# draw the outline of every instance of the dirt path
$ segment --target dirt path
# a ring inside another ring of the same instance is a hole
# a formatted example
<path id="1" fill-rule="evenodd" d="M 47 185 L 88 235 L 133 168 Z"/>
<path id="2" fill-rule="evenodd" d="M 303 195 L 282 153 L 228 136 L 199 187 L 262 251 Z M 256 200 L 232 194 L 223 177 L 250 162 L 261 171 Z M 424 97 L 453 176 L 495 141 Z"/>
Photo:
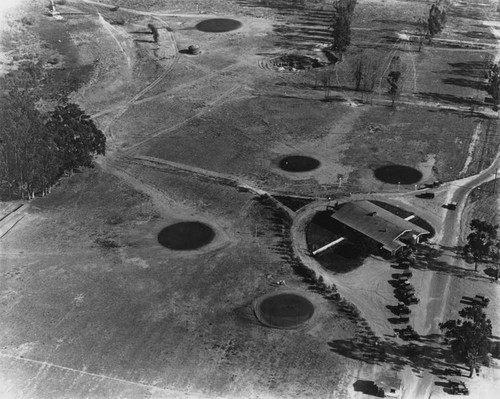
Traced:
<path id="1" fill-rule="evenodd" d="M 124 7 L 120 7 L 120 11 L 125 11 L 133 14 L 150 16 L 153 15 L 157 16 L 170 17 L 187 17 L 185 18 L 194 17 L 198 18 L 202 15 L 205 17 L 215 17 L 218 15 L 213 14 L 197 14 L 175 13 L 176 10 L 172 10 L 171 12 L 162 12 L 152 11 L 154 12 L 142 11 Z M 90 0 L 83 0 L 83 2 L 94 5 L 98 6 L 112 8 L 116 6 L 108 3 L 103 3 Z"/>

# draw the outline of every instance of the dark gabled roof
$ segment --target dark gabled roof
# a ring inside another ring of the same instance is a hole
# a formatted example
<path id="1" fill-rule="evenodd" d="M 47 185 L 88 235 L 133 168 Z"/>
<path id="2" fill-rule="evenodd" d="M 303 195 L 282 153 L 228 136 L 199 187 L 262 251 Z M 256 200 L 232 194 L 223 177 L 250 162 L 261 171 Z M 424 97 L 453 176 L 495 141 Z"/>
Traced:
<path id="1" fill-rule="evenodd" d="M 418 236 L 425 234 L 429 234 L 429 232 L 402 218 L 368 201 L 363 201 L 365 200 L 346 203 L 331 216 L 331 217 L 369 237 L 383 245 L 383 248 L 392 253 L 398 249 L 405 246 L 399 239 L 403 234 L 407 233 Z"/>

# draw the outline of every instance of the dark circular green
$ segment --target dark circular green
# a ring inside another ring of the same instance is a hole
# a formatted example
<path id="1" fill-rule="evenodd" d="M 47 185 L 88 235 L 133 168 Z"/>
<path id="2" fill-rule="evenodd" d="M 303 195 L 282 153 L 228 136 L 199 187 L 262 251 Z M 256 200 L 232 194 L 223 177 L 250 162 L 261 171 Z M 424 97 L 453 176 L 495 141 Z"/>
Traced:
<path id="1" fill-rule="evenodd" d="M 387 165 L 376 169 L 374 172 L 375 177 L 379 180 L 386 183 L 395 184 L 412 184 L 417 182 L 422 179 L 422 173 L 416 169 L 408 166 L 400 165 Z"/>
<path id="2" fill-rule="evenodd" d="M 311 318 L 314 312 L 314 306 L 309 300 L 302 296 L 289 293 L 284 293 L 271 296 L 263 300 L 259 306 L 260 316 L 263 322 L 271 326 L 282 328 L 288 328 L 297 326 L 305 322 Z"/>
<path id="3" fill-rule="evenodd" d="M 161 230 L 158 236 L 158 242 L 165 247 L 174 250 L 194 250 L 209 244 L 215 237 L 214 229 L 203 223 L 195 221 L 193 222 L 181 222 L 168 226 Z"/>
<path id="4" fill-rule="evenodd" d="M 242 23 L 236 20 L 232 19 L 214 18 L 216 19 L 211 19 L 205 20 L 199 23 L 195 26 L 197 30 L 205 32 L 219 33 L 224 32 L 232 31 L 237 29 L 241 27 Z"/>
<path id="5" fill-rule="evenodd" d="M 289 172 L 303 172 L 310 171 L 316 169 L 320 166 L 320 161 L 314 158 L 306 156 L 296 155 L 288 156 L 280 160 L 279 167 L 283 170 Z"/>

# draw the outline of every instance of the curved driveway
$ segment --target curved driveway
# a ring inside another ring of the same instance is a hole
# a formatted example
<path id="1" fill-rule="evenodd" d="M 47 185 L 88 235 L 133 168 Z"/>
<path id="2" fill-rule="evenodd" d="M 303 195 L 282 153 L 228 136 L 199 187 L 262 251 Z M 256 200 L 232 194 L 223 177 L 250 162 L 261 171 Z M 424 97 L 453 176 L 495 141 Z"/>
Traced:
<path id="1" fill-rule="evenodd" d="M 316 212 L 326 208 L 328 201 L 318 201 L 303 208 L 297 213 L 292 228 L 292 238 L 295 252 L 306 266 L 315 271 L 316 275 L 322 275 L 326 284 L 336 284 L 340 295 L 356 305 L 377 335 L 382 336 L 391 334 L 393 326 L 388 323 L 385 306 L 393 301 L 390 284 L 383 284 L 391 277 L 387 262 L 369 257 L 363 271 L 356 271 L 343 275 L 335 275 L 322 268 L 308 253 L 305 232 L 308 223 Z M 467 198 L 472 190 L 484 183 L 493 180 L 500 165 L 500 153 L 490 167 L 476 175 L 443 184 L 436 192 L 435 209 L 430 210 L 416 204 L 409 196 L 414 197 L 415 192 L 400 194 L 396 193 L 382 194 L 352 195 L 341 202 L 365 199 L 377 199 L 400 205 L 422 217 L 427 218 L 436 229 L 436 235 L 431 241 L 439 246 L 443 252 L 438 261 L 447 263 L 451 269 L 457 267 L 465 269 L 472 268 L 454 253 L 454 249 L 459 243 L 462 216 Z M 430 271 L 415 271 L 416 285 L 422 301 L 414 314 L 413 326 L 422 335 L 440 334 L 439 324 L 447 316 L 457 311 L 456 307 L 465 287 L 461 278 L 449 273 Z M 403 374 L 405 389 L 405 398 L 422 398 L 435 397 L 442 391 L 434 389 L 435 376 L 427 372 L 419 378 L 407 369 Z M 454 201 L 459 204 L 455 211 L 436 208 L 436 202 L 438 208 L 443 203 Z M 363 373 L 377 374 L 373 367 L 363 366 Z"/>

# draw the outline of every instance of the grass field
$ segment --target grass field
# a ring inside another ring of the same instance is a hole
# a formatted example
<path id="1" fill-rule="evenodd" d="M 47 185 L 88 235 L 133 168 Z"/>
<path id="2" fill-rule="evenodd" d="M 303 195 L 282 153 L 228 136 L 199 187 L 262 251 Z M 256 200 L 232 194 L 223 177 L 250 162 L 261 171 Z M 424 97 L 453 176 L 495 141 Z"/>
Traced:
<path id="1" fill-rule="evenodd" d="M 430 2 L 359 0 L 353 22 L 352 43 L 342 62 L 333 67 L 301 71 L 278 71 L 270 61 L 291 53 L 327 60 L 320 50 L 329 39 L 330 6 L 327 1 L 203 0 L 197 1 L 117 0 L 118 12 L 105 5 L 67 1 L 65 21 L 55 22 L 44 14 L 46 4 L 40 0 L 23 10 L 44 23 L 59 23 L 70 31 L 69 51 L 79 65 L 92 65 L 92 72 L 69 97 L 83 106 L 108 137 L 108 154 L 96 168 L 65 178 L 49 197 L 35 199 L 25 217 L 0 242 L 0 316 L 4 327 L 0 332 L 0 379 L 6 381 L 0 394 L 8 398 L 160 397 L 339 398 L 356 397 L 352 380 L 372 375 L 380 353 L 371 327 L 348 302 L 330 300 L 292 270 L 297 264 L 289 227 L 301 209 L 295 202 L 359 193 L 411 191 L 415 185 L 386 184 L 374 179 L 375 168 L 396 163 L 418 169 L 424 176 L 418 184 L 473 175 L 486 168 L 499 150 L 498 120 L 492 117 L 491 107 L 485 103 L 484 75 L 492 58 L 493 30 L 480 21 L 499 19 L 493 8 L 459 4 L 451 7 L 446 31 L 421 51 L 404 37 L 415 33 L 417 19 L 427 14 Z M 302 293 L 315 305 L 315 318 L 297 330 L 277 330 L 260 325 L 251 308 L 256 298 L 279 290 L 277 280 L 286 280 L 286 290 Z M 355 274 L 343 273 L 344 288 L 376 315 L 392 292 L 387 280 L 391 273 L 381 259 L 370 258 Z M 165 226 L 182 221 L 201 221 L 215 229 L 214 241 L 197 251 L 171 251 L 158 244 L 157 235 Z M 20 14 L 13 16 L 3 48 L 13 41 L 22 60 L 30 54 L 44 60 L 57 54 L 56 36 L 41 40 L 38 24 L 23 26 Z M 351 71 L 359 56 L 369 57 L 376 67 L 373 93 L 356 91 Z M 318 169 L 303 173 L 284 172 L 277 165 L 285 155 L 306 155 L 321 162 Z M 195 30 L 196 23 L 215 17 L 233 18 L 243 23 L 240 29 L 224 33 L 207 33 Z M 403 75 L 402 91 L 391 108 L 386 77 L 398 62 Z M 440 205 L 413 198 L 401 202 L 420 205 L 434 220 L 440 220 Z M 290 211 L 261 193 L 308 196 L 291 202 Z M 492 197 L 477 200 L 470 215 L 486 216 Z M 381 285 L 384 295 L 364 291 L 363 273 Z M 143 33 L 152 22 L 161 29 L 158 47 Z M 191 45 L 200 45 L 201 54 L 193 56 L 184 52 Z M 373 330 L 392 331 L 385 318 Z M 327 96 L 321 78 L 330 75 Z M 60 68 L 66 68 L 65 54 L 60 54 Z M 364 356 L 345 352 L 359 347 Z M 17 51 L 13 45 L 2 51 L 12 55 Z"/>

